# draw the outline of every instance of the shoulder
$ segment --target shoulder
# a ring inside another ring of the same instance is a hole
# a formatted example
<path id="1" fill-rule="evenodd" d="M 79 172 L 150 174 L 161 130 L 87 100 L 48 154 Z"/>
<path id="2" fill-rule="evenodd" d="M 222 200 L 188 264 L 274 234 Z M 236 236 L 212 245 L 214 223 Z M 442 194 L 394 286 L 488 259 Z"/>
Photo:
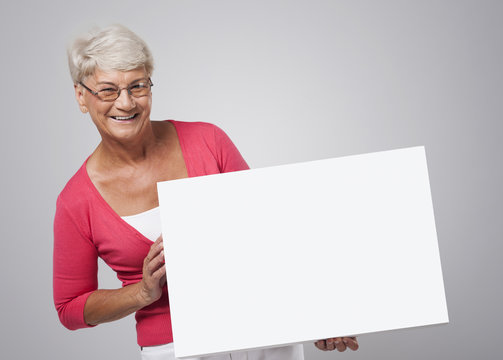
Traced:
<path id="1" fill-rule="evenodd" d="M 221 128 L 214 124 L 206 122 L 186 122 L 182 121 L 168 120 L 175 128 L 180 142 L 184 147 L 184 144 L 190 144 L 191 147 L 198 147 L 202 146 L 210 148 L 212 150 L 219 148 L 223 143 L 227 143 L 230 139 L 227 135 Z"/>
<path id="2" fill-rule="evenodd" d="M 223 130 L 216 125 L 205 122 L 188 122 L 167 120 L 173 124 L 177 132 L 179 141 L 186 160 L 195 168 L 204 170 L 192 172 L 195 173 L 208 174 L 209 163 L 214 162 L 216 167 L 214 172 L 210 171 L 209 173 L 226 172 L 247 169 L 248 166 L 231 140 Z"/>
<path id="3" fill-rule="evenodd" d="M 65 206 L 66 208 L 78 206 L 78 205 L 88 201 L 91 196 L 91 190 L 89 184 L 89 179 L 87 175 L 86 162 L 84 162 L 74 175 L 70 178 L 58 196 L 57 201 L 57 206 Z"/>
<path id="4" fill-rule="evenodd" d="M 208 137 L 213 137 L 217 134 L 225 133 L 219 127 L 213 124 L 206 122 L 189 122 L 173 120 L 168 120 L 176 129 L 178 133 L 183 133 L 184 135 L 188 135 Z"/>
<path id="5" fill-rule="evenodd" d="M 87 175 L 86 166 L 85 162 L 73 176 L 72 176 L 58 196 L 56 203 L 56 210 L 54 220 L 54 229 L 55 239 L 59 238 L 65 234 L 70 229 L 74 229 L 84 238 L 91 239 L 91 232 L 90 227 L 93 203 L 93 196 L 92 188 L 89 186 L 90 180 Z"/>

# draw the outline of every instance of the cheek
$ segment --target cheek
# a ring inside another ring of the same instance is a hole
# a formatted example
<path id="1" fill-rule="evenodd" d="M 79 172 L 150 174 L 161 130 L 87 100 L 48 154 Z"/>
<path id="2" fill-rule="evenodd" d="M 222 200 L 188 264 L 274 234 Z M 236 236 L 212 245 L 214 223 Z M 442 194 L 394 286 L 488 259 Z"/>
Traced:
<path id="1" fill-rule="evenodd" d="M 99 104 L 101 105 L 97 107 L 95 103 L 94 105 L 90 110 L 89 112 L 94 121 L 100 121 L 101 118 L 106 117 L 111 108 L 111 106 L 103 106 L 103 104 Z"/>
<path id="2" fill-rule="evenodd" d="M 147 97 L 144 102 L 141 103 L 141 105 L 143 109 L 146 113 L 150 113 L 152 102 L 152 101 L 151 97 Z"/>
<path id="3" fill-rule="evenodd" d="M 108 116 L 109 113 L 113 107 L 113 103 L 102 103 L 97 109 L 97 113 L 100 115 L 104 116 Z"/>

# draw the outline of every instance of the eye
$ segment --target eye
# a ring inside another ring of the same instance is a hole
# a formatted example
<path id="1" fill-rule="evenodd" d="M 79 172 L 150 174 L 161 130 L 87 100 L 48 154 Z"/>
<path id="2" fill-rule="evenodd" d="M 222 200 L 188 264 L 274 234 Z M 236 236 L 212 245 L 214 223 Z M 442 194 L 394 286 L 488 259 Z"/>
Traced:
<path id="1" fill-rule="evenodd" d="M 148 87 L 148 84 L 146 83 L 140 82 L 142 83 L 138 83 L 131 86 L 131 88 L 132 90 L 137 89 L 143 89 Z"/>
<path id="2" fill-rule="evenodd" d="M 117 88 L 110 87 L 108 88 L 104 88 L 99 90 L 100 93 L 105 94 L 111 94 L 119 92 Z"/>
<path id="3" fill-rule="evenodd" d="M 137 97 L 144 96 L 148 94 L 149 90 L 149 84 L 145 82 L 137 82 L 139 83 L 132 84 L 129 89 L 130 89 L 131 94 L 132 94 Z"/>

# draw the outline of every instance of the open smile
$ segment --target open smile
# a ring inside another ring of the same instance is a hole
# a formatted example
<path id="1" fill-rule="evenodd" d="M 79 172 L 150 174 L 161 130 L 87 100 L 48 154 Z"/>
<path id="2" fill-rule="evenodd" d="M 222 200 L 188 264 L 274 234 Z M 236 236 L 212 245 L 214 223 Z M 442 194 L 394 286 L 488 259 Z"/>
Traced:
<path id="1" fill-rule="evenodd" d="M 126 116 L 110 116 L 112 119 L 120 121 L 124 121 L 131 120 L 137 117 L 138 114 L 132 114 L 134 115 Z"/>

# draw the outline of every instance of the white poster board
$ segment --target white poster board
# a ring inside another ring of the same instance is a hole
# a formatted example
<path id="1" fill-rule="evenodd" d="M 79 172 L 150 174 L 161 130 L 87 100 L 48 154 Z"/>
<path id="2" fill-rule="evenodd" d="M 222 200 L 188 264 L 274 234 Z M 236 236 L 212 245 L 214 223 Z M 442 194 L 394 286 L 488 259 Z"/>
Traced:
<path id="1" fill-rule="evenodd" d="M 350 335 L 449 322 L 448 318 L 424 147 L 404 149 L 164 182 L 158 184 L 175 352 L 177 358 L 312 341 L 330 337 Z"/>

